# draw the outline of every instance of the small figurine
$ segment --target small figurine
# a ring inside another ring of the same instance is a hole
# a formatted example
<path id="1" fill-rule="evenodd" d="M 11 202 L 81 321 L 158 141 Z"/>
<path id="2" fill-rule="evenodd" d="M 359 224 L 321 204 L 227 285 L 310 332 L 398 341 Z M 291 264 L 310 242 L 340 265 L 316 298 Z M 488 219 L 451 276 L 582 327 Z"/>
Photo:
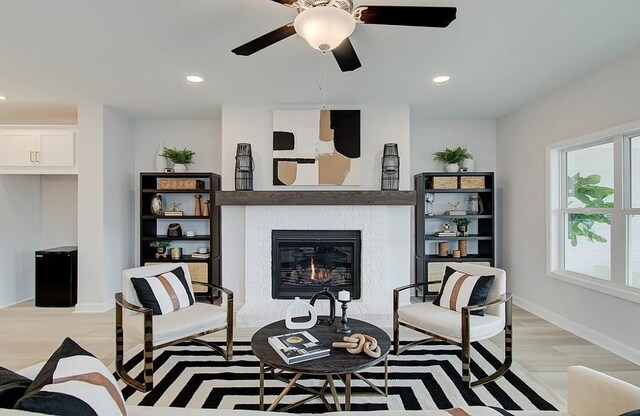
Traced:
<path id="1" fill-rule="evenodd" d="M 169 211 L 174 212 L 180 212 L 179 206 L 181 205 L 181 202 L 172 202 L 171 205 L 171 207 Z"/>

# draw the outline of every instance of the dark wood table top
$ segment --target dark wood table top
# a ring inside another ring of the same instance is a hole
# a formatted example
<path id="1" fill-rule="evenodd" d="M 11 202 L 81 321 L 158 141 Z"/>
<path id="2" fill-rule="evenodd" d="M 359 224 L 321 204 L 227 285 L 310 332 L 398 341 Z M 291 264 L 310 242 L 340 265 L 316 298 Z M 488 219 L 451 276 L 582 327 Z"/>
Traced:
<path id="1" fill-rule="evenodd" d="M 295 364 L 286 364 L 268 342 L 268 337 L 301 331 L 286 328 L 284 320 L 278 321 L 263 327 L 255 333 L 251 340 L 252 352 L 268 366 L 297 373 L 317 375 L 343 374 L 356 372 L 370 367 L 384 360 L 391 347 L 391 342 L 387 333 L 377 326 L 355 319 L 349 319 L 348 325 L 352 330 L 352 334 L 359 333 L 372 336 L 377 340 L 381 350 L 381 356 L 377 358 L 370 357 L 363 352 L 358 354 L 350 354 L 343 348 L 334 348 L 330 345 L 335 341 L 342 341 L 345 334 L 336 333 L 336 329 L 340 324 L 337 318 L 333 326 L 318 325 L 306 330 L 318 340 L 320 344 L 325 346 L 331 350 L 330 356 Z"/>

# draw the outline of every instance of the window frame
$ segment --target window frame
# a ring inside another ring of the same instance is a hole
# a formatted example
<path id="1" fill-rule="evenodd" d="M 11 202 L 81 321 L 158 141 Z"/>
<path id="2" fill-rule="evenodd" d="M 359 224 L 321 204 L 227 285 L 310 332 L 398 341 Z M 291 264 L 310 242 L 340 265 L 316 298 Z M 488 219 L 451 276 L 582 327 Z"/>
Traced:
<path id="1" fill-rule="evenodd" d="M 631 219 L 633 215 L 640 215 L 640 209 L 631 208 L 631 138 L 640 136 L 640 120 L 609 129 L 592 133 L 556 143 L 547 146 L 546 158 L 547 192 L 546 198 L 547 240 L 547 276 L 593 290 L 635 302 L 640 304 L 640 288 L 629 286 L 631 279 L 631 243 L 630 239 Z M 614 208 L 591 208 L 588 212 L 611 214 L 611 275 L 608 281 L 565 269 L 565 246 L 569 241 L 565 239 L 566 227 L 565 214 L 577 212 L 581 213 L 585 212 L 585 208 L 567 208 L 567 152 L 611 142 L 614 144 Z"/>

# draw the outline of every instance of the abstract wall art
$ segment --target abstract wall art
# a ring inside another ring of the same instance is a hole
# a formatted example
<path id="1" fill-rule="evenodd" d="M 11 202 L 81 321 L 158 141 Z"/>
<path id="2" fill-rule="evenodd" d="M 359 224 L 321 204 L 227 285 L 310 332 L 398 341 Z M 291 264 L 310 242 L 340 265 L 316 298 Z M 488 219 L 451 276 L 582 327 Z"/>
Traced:
<path id="1" fill-rule="evenodd" d="M 361 130 L 359 110 L 275 110 L 273 114 L 273 184 L 277 186 L 306 185 L 360 185 Z"/>

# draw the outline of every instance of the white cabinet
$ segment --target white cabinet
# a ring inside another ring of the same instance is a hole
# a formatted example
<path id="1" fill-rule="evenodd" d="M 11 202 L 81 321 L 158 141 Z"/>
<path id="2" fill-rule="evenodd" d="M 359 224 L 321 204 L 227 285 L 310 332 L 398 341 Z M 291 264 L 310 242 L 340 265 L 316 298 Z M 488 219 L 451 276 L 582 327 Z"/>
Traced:
<path id="1" fill-rule="evenodd" d="M 76 138 L 75 130 L 70 128 L 40 129 L 32 128 L 28 129 L 0 129 L 0 173 L 43 174 L 51 173 L 68 174 L 77 173 L 76 160 Z"/>

